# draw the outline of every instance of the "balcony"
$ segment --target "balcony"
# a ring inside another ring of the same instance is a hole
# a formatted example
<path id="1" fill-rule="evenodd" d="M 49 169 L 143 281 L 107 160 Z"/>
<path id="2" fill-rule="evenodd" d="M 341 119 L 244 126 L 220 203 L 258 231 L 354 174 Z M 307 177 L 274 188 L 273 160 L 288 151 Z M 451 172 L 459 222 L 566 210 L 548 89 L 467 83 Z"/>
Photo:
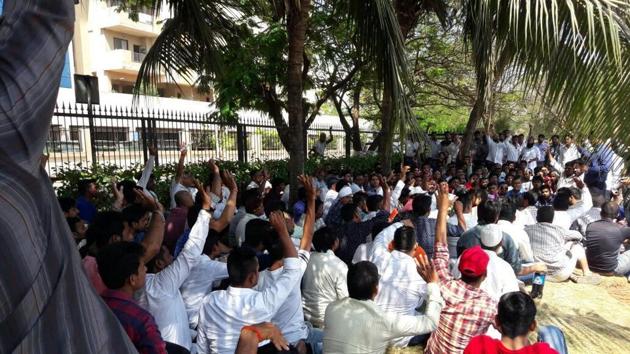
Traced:
<path id="1" fill-rule="evenodd" d="M 117 12 L 117 7 L 112 6 L 99 13 L 99 27 L 105 29 L 140 37 L 155 38 L 158 36 L 161 30 L 161 26 L 154 21 L 154 17 L 150 14 L 142 13 L 138 13 L 138 23 L 130 19 L 128 14 L 124 12 Z"/>
<path id="2" fill-rule="evenodd" d="M 137 75 L 141 65 L 141 63 L 146 54 L 134 52 L 127 50 L 119 49 L 117 50 L 113 50 L 107 53 L 105 63 L 104 69 L 107 71 L 119 72 L 120 73 L 132 75 Z"/>

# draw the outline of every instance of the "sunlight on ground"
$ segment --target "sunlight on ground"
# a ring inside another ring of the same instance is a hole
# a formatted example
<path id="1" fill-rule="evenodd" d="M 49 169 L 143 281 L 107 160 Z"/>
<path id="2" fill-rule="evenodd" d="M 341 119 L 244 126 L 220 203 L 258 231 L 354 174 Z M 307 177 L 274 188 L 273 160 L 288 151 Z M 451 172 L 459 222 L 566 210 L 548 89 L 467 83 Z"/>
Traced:
<path id="1" fill-rule="evenodd" d="M 605 277 L 600 285 L 596 286 L 567 283 L 546 283 L 543 299 L 537 302 L 538 310 L 537 320 L 540 325 L 546 325 L 550 324 L 560 327 L 565 333 L 570 354 L 617 354 L 630 353 L 630 287 L 625 278 L 609 278 Z M 410 354 L 423 353 L 420 348 L 390 348 L 387 354 Z"/>

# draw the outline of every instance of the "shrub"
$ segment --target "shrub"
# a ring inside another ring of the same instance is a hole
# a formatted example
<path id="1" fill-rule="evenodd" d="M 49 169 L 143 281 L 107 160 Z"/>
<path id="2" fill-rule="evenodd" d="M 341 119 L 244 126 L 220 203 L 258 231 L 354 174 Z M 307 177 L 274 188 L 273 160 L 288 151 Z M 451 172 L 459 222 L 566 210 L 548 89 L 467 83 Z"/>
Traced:
<path id="1" fill-rule="evenodd" d="M 77 197 L 76 187 L 80 179 L 95 179 L 102 195 L 98 200 L 98 209 L 107 208 L 113 203 L 113 196 L 110 185 L 114 177 L 118 182 L 127 179 L 136 180 L 136 176 L 142 172 L 143 166 L 138 164 L 128 168 L 123 168 L 111 164 L 85 167 L 81 165 L 77 168 L 62 168 L 56 171 L 56 176 L 54 186 L 58 196 L 64 196 Z M 221 161 L 217 162 L 221 169 L 232 171 L 243 190 L 249 181 L 250 172 L 265 168 L 274 176 L 288 180 L 288 160 L 270 160 L 268 161 L 256 161 L 249 163 L 245 163 L 237 161 Z M 351 170 L 356 173 L 368 173 L 374 170 L 378 163 L 378 156 L 356 156 L 347 158 L 324 159 L 320 158 L 307 160 L 305 167 L 305 172 L 310 175 L 319 167 L 325 167 L 331 171 L 339 173 L 345 170 Z M 154 167 L 153 173 L 156 181 L 155 190 L 161 203 L 166 206 L 170 205 L 169 196 L 170 184 L 175 173 L 176 163 L 171 163 Z M 190 163 L 186 165 L 186 170 L 204 183 L 209 177 L 209 171 L 206 163 Z"/>

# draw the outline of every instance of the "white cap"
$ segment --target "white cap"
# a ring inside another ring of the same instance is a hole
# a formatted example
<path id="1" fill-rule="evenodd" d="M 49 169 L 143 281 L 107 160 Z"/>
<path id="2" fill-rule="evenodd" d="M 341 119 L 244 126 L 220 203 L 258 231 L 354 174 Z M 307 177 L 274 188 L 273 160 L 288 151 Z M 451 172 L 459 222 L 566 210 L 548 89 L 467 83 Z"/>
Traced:
<path id="1" fill-rule="evenodd" d="M 480 238 L 482 246 L 489 248 L 493 248 L 500 244 L 503 238 L 503 233 L 499 226 L 495 224 L 488 224 L 486 225 L 480 226 Z"/>
<path id="2" fill-rule="evenodd" d="M 343 198 L 348 196 L 352 196 L 353 193 L 352 192 L 351 188 L 347 186 L 345 186 L 339 191 L 338 196 L 338 198 Z"/>

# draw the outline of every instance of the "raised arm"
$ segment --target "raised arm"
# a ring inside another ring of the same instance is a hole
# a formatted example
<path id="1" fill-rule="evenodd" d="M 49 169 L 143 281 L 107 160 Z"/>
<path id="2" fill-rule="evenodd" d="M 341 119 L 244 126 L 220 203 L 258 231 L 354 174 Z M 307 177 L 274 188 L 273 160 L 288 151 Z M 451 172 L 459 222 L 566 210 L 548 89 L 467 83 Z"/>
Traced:
<path id="1" fill-rule="evenodd" d="M 153 170 L 155 163 L 155 157 L 157 154 L 157 149 L 153 146 L 149 148 L 149 157 L 146 163 L 141 176 L 137 183 L 137 185 L 141 187 L 146 190 L 147 185 Z"/>
<path id="2" fill-rule="evenodd" d="M 306 213 L 304 223 L 303 231 L 303 235 L 300 244 L 300 249 L 303 250 L 310 251 L 312 247 L 312 240 L 314 231 L 315 215 L 315 201 L 317 194 L 315 187 L 313 184 L 313 180 L 311 177 L 302 175 L 297 178 L 302 184 L 305 188 L 307 205 L 306 206 Z"/>
<path id="3" fill-rule="evenodd" d="M 187 143 L 183 142 L 180 145 L 180 155 L 178 163 L 174 180 L 178 183 L 180 183 L 184 170 L 185 159 L 187 154 L 187 149 L 186 144 Z"/>
<path id="4" fill-rule="evenodd" d="M 225 172 L 224 174 L 226 185 L 230 190 L 230 194 L 227 201 L 225 203 L 225 207 L 222 213 L 220 218 L 211 222 L 210 228 L 218 232 L 220 232 L 228 226 L 233 218 L 235 214 L 236 208 L 236 203 L 238 192 L 238 187 L 233 175 L 229 172 Z"/>
<path id="5" fill-rule="evenodd" d="M 135 190 L 136 198 L 141 201 L 142 205 L 148 210 L 152 212 L 151 221 L 142 243 L 145 250 L 143 257 L 144 262 L 147 263 L 159 253 L 163 240 L 165 229 L 165 220 L 160 205 L 152 198 L 147 197 L 142 191 Z"/>
<path id="6" fill-rule="evenodd" d="M 222 183 L 220 171 L 219 167 L 216 164 L 214 160 L 209 160 L 208 165 L 213 176 L 213 178 L 211 182 L 211 188 L 210 192 L 214 194 L 215 196 L 222 197 Z"/>
<path id="7" fill-rule="evenodd" d="M 298 254 L 292 242 L 288 233 L 284 216 L 283 212 L 273 212 L 270 216 L 270 222 L 272 226 L 276 231 L 279 237 L 279 240 L 282 247 L 283 258 L 297 258 Z"/>
<path id="8" fill-rule="evenodd" d="M 391 203 L 391 197 L 390 199 L 391 192 L 390 188 L 385 179 L 382 175 L 379 175 L 380 187 L 382 188 L 383 192 L 383 206 L 382 210 L 389 212 L 390 211 Z"/>
<path id="9" fill-rule="evenodd" d="M 448 184 L 445 182 L 441 182 L 439 186 L 436 201 L 437 201 L 438 213 L 436 224 L 435 245 L 433 260 L 435 269 L 441 281 L 444 282 L 448 281 L 452 279 L 449 269 L 449 256 L 447 238 L 447 224 L 448 210 L 450 202 L 448 196 Z"/>
<path id="10" fill-rule="evenodd" d="M 326 144 L 328 144 L 332 142 L 333 141 L 332 126 L 329 129 L 329 138 L 326 142 Z"/>
<path id="11" fill-rule="evenodd" d="M 4 2 L 4 9 L 0 29 L 2 36 L 0 44 L 0 149 L 4 156 L 13 160 L 34 174 L 40 169 L 40 158 L 46 142 L 59 87 L 59 83 L 68 47 L 73 35 L 74 21 L 74 4 L 71 0 L 55 1 L 34 0 L 28 1 L 13 0 Z"/>
<path id="12" fill-rule="evenodd" d="M 407 173 L 409 170 L 409 166 L 405 166 L 401 164 L 400 174 L 399 179 L 395 186 L 391 195 L 390 202 L 390 211 L 397 206 L 398 200 L 405 186 L 406 179 Z"/>

